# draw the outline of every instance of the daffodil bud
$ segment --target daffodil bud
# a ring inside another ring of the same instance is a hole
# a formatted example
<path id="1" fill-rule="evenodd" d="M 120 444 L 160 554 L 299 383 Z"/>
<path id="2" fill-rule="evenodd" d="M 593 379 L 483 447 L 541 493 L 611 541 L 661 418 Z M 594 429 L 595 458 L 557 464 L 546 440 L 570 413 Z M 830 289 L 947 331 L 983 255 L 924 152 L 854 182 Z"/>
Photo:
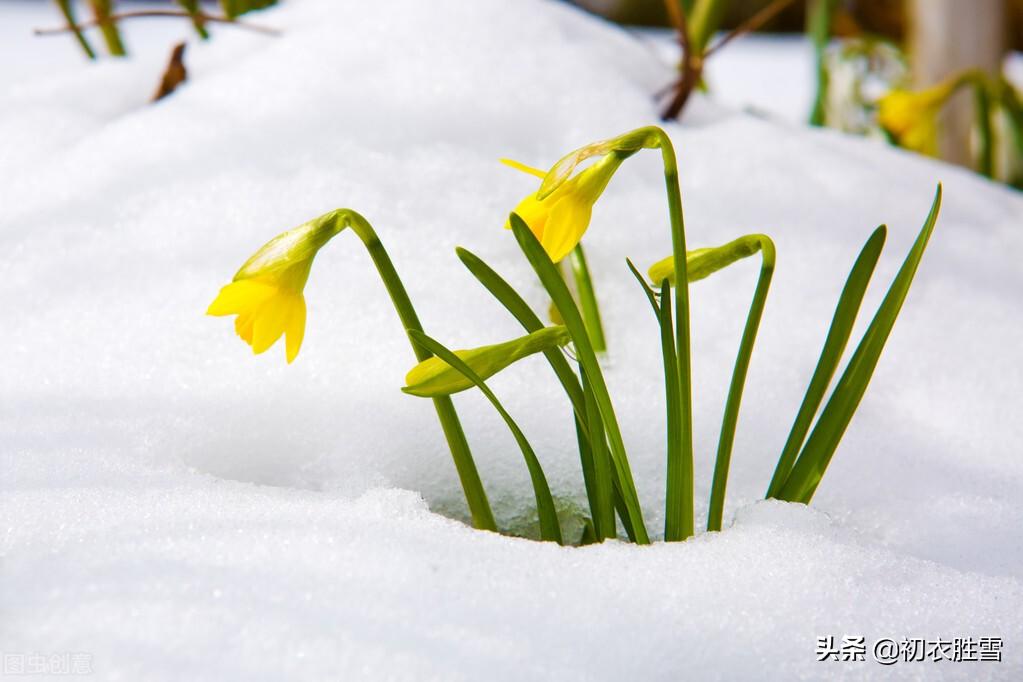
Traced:
<path id="1" fill-rule="evenodd" d="M 765 263 L 773 267 L 775 252 L 772 240 L 764 234 L 753 234 L 744 236 L 719 247 L 703 248 L 687 251 L 686 262 L 687 278 L 689 282 L 701 280 L 737 261 L 763 250 Z M 656 286 L 666 279 L 674 287 L 675 281 L 674 258 L 670 256 L 653 264 L 648 271 L 651 282 Z"/>
<path id="2" fill-rule="evenodd" d="M 282 335 L 286 335 L 286 357 L 289 364 L 297 356 L 303 339 L 306 319 L 306 306 L 303 292 L 316 252 L 348 225 L 341 217 L 343 210 L 335 210 L 279 235 L 267 243 L 245 262 L 235 275 L 232 282 L 223 287 L 208 309 L 207 314 L 215 316 L 237 315 L 235 326 L 237 334 L 258 354 L 270 348 Z"/>
<path id="3" fill-rule="evenodd" d="M 498 344 L 454 352 L 466 364 L 484 381 L 519 360 L 534 354 L 554 349 L 569 343 L 571 339 L 567 329 L 562 326 L 545 327 L 522 337 Z M 415 366 L 406 376 L 406 386 L 401 389 L 406 393 L 421 397 L 435 397 L 453 394 L 472 387 L 473 383 L 463 375 L 438 357 L 431 357 Z"/>

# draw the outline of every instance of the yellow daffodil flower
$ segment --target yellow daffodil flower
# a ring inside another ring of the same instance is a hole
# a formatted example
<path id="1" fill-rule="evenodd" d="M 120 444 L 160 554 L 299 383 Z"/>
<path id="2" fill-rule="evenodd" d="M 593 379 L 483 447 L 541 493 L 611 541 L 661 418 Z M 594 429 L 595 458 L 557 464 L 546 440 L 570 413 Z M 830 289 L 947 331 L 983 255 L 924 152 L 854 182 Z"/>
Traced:
<path id="1" fill-rule="evenodd" d="M 286 336 L 286 357 L 289 364 L 297 357 L 303 339 L 306 317 L 306 306 L 303 292 L 316 252 L 345 226 L 335 219 L 332 212 L 275 237 L 261 248 L 238 270 L 232 282 L 222 288 L 207 310 L 207 314 L 215 316 L 237 315 L 235 326 L 238 336 L 252 347 L 254 353 L 259 354 L 270 348 L 282 335 Z"/>
<path id="2" fill-rule="evenodd" d="M 593 206 L 604 190 L 623 159 L 619 154 L 609 153 L 592 165 L 570 178 L 561 182 L 542 199 L 538 199 L 536 193 L 531 193 L 520 202 L 514 211 L 524 220 L 554 262 L 558 262 L 570 253 L 578 244 L 589 225 Z M 543 179 L 548 175 L 542 171 L 511 160 L 501 159 L 504 164 Z M 506 222 L 505 228 L 510 229 L 510 224 Z"/>
<path id="3" fill-rule="evenodd" d="M 941 108 L 959 85 L 959 81 L 949 81 L 924 90 L 914 92 L 901 90 L 892 90 L 878 102 L 878 123 L 893 135 L 902 147 L 925 154 L 934 155 L 937 150 L 937 116 Z"/>

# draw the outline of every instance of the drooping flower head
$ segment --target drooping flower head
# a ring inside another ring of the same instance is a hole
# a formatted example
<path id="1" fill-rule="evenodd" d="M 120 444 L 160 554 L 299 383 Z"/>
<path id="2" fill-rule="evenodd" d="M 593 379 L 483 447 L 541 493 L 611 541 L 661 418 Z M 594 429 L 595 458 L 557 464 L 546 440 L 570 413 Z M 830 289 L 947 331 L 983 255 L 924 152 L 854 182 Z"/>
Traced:
<path id="1" fill-rule="evenodd" d="M 538 191 L 525 197 L 513 211 L 524 220 L 554 262 L 560 261 L 578 245 L 589 224 L 594 205 L 623 161 L 642 149 L 660 147 L 664 133 L 655 127 L 643 127 L 618 136 L 583 146 L 564 156 L 546 173 L 515 161 L 501 159 L 504 164 L 543 179 Z M 574 173 L 581 163 L 593 158 L 597 159 L 593 164 L 581 171 Z M 505 228 L 510 230 L 510 222 L 505 222 Z"/>
<path id="2" fill-rule="evenodd" d="M 560 184 L 546 196 L 541 199 L 538 192 L 529 194 L 518 204 L 514 211 L 524 220 L 554 262 L 558 262 L 570 253 L 578 244 L 589 225 L 594 204 L 606 188 L 612 176 L 622 162 L 622 158 L 615 154 L 608 154 L 594 164 Z M 543 179 L 547 177 L 547 173 L 512 160 L 502 159 L 504 164 Z M 510 229 L 510 224 L 506 223 L 505 227 Z"/>
<path id="3" fill-rule="evenodd" d="M 878 123 L 894 137 L 902 147 L 925 154 L 934 155 L 937 150 L 937 117 L 942 107 L 960 84 L 958 80 L 952 80 L 921 91 L 892 90 L 878 102 Z"/>
<path id="4" fill-rule="evenodd" d="M 331 212 L 279 235 L 267 243 L 245 262 L 235 275 L 232 282 L 223 287 L 208 309 L 207 314 L 215 316 L 237 315 L 235 326 L 238 336 L 252 347 L 254 353 L 259 354 L 270 348 L 282 335 L 286 335 L 286 357 L 289 364 L 297 357 L 303 339 L 306 317 L 306 306 L 303 292 L 315 255 L 325 244 L 345 227 L 346 223 L 337 219 L 336 212 Z"/>

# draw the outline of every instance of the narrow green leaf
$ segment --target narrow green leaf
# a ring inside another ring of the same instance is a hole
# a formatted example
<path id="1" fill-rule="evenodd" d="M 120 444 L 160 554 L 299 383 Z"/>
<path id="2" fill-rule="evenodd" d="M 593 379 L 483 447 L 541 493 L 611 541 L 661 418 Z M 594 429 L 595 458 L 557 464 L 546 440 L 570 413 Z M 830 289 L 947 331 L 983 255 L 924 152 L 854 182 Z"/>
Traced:
<path id="1" fill-rule="evenodd" d="M 110 54 L 114 56 L 126 56 L 126 51 L 118 29 L 116 24 L 111 17 L 112 12 L 110 0 L 89 0 L 95 20 L 99 27 Z"/>
<path id="2" fill-rule="evenodd" d="M 691 527 L 693 510 L 685 508 L 686 488 L 693 486 L 692 458 L 686 459 L 682 447 L 681 396 L 672 317 L 672 296 L 670 283 L 665 278 L 661 283 L 659 314 L 658 318 L 665 380 L 666 421 L 667 429 L 665 541 L 682 541 L 687 536 L 686 528 Z"/>
<path id="3" fill-rule="evenodd" d="M 599 353 L 607 350 L 607 345 L 598 303 L 582 244 L 580 242 L 570 254 L 570 260 L 582 315 L 595 351 Z"/>
<path id="4" fill-rule="evenodd" d="M 940 207 L 942 190 L 939 183 L 931 209 L 918 237 L 899 271 L 810 435 L 779 496 L 782 499 L 807 503 L 811 500 L 852 417 L 862 398 L 908 292 L 936 222 Z"/>
<path id="5" fill-rule="evenodd" d="M 613 538 L 617 536 L 613 495 L 613 472 L 610 453 L 607 444 L 606 435 L 596 399 L 585 371 L 580 371 L 586 404 L 586 423 L 589 429 L 588 440 L 591 449 L 593 465 L 593 480 L 595 500 L 592 506 L 598 511 L 594 518 L 597 534 L 600 539 Z M 627 516 L 625 520 L 627 527 L 632 527 L 631 519 Z"/>
<path id="6" fill-rule="evenodd" d="M 540 524 L 541 536 L 543 540 L 562 543 L 560 524 L 547 481 L 542 468 L 533 450 L 521 430 L 482 378 L 474 372 L 472 368 L 454 353 L 421 331 L 410 329 L 409 333 L 416 342 L 460 372 L 475 385 L 484 394 L 504 420 L 519 446 L 527 465 L 534 490 Z"/>
<path id="7" fill-rule="evenodd" d="M 775 265 L 775 248 L 772 240 L 765 235 L 750 235 L 745 238 L 755 243 L 762 256 L 762 265 L 743 332 L 729 388 L 721 429 L 712 482 L 707 531 L 717 531 L 721 529 L 725 496 L 731 456 L 745 382 L 757 333 L 759 328 Z"/>
<path id="8" fill-rule="evenodd" d="M 886 236 L 886 228 L 883 224 L 874 231 L 863 247 L 852 268 L 842 291 L 817 364 L 778 462 L 766 495 L 769 499 L 778 496 L 787 479 L 846 347 L 868 285 L 884 245 Z"/>
<path id="9" fill-rule="evenodd" d="M 679 541 L 685 539 L 686 517 L 684 506 L 686 482 L 693 480 L 693 473 L 684 455 L 681 434 L 682 427 L 680 402 L 681 398 L 674 332 L 671 310 L 672 305 L 671 284 L 667 276 L 661 280 L 660 303 L 632 261 L 626 258 L 627 265 L 647 297 L 659 325 L 665 388 L 666 422 L 666 490 L 665 541 Z"/>
<path id="10" fill-rule="evenodd" d="M 660 306 L 653 292 L 630 258 L 626 258 L 626 262 L 628 267 L 636 279 L 647 298 L 653 310 L 655 318 L 659 321 L 660 317 Z"/>
<path id="11" fill-rule="evenodd" d="M 549 350 L 544 354 L 571 402 L 575 416 L 577 437 L 583 474 L 592 517 L 601 526 L 598 530 L 602 537 L 614 537 L 613 511 L 602 508 L 602 496 L 597 492 L 592 450 L 587 419 L 588 408 L 580 381 L 564 356 L 559 350 Z M 459 258 L 470 272 L 512 315 L 530 333 L 544 327 L 543 323 L 520 295 L 495 271 L 480 258 L 466 249 L 460 247 L 455 250 Z M 623 517 L 623 523 L 629 532 L 632 526 L 630 518 Z M 602 523 L 601 519 L 607 519 L 609 514 L 611 518 L 611 524 Z"/>
<path id="12" fill-rule="evenodd" d="M 637 543 L 649 545 L 649 539 L 642 521 L 641 511 L 624 444 L 603 376 L 580 313 L 558 270 L 523 220 L 516 214 L 512 213 L 510 219 L 511 227 L 520 246 L 540 280 L 557 307 L 572 337 L 579 360 L 590 382 L 608 436 L 613 464 L 620 484 L 624 504 L 632 520 Z"/>
<path id="13" fill-rule="evenodd" d="M 83 51 L 90 60 L 96 59 L 96 54 L 84 35 L 82 31 L 78 26 L 74 11 L 73 5 L 70 0 L 56 0 L 59 9 L 64 17 L 69 29 L 71 30 Z"/>
<path id="14" fill-rule="evenodd" d="M 198 0 L 177 0 L 178 4 L 188 13 L 195 29 L 200 38 L 204 40 L 209 39 L 209 34 L 205 26 L 205 22 L 203 18 L 201 9 Z"/>

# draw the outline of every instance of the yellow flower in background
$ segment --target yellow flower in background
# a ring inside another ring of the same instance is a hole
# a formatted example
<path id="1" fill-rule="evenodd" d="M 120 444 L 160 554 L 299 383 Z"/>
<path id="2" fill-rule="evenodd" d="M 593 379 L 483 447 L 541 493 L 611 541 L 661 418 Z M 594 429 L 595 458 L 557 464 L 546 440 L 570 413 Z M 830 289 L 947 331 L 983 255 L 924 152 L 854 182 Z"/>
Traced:
<path id="1" fill-rule="evenodd" d="M 303 339 L 306 319 L 306 306 L 303 291 L 315 256 L 319 249 L 342 229 L 343 225 L 332 219 L 333 212 L 277 236 L 259 249 L 238 271 L 231 282 L 222 288 L 207 310 L 207 314 L 215 316 L 237 315 L 235 326 L 238 336 L 252 347 L 254 353 L 259 354 L 270 348 L 282 335 L 286 336 L 286 357 L 289 364 L 297 357 Z"/>
<path id="2" fill-rule="evenodd" d="M 561 183 L 543 199 L 537 199 L 536 193 L 532 193 L 523 199 L 514 210 L 526 223 L 554 262 L 560 261 L 577 246 L 589 225 L 593 206 L 604 190 L 623 159 L 618 154 L 607 154 L 596 163 Z M 512 160 L 502 159 L 502 163 L 542 179 L 548 174 Z M 505 228 L 510 229 L 510 223 L 506 222 Z"/>
<path id="3" fill-rule="evenodd" d="M 937 114 L 959 84 L 957 79 L 923 90 L 914 92 L 901 90 L 893 90 L 879 100 L 878 119 L 879 124 L 893 135 L 902 147 L 928 155 L 935 155 L 937 150 Z"/>

